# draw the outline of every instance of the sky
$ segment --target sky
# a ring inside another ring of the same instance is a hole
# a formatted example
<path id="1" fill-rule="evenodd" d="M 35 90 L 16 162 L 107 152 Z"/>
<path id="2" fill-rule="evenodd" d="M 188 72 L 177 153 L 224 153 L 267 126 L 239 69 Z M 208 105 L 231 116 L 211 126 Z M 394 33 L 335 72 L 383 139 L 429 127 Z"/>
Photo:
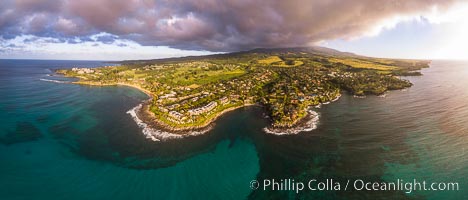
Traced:
<path id="1" fill-rule="evenodd" d="M 78 0 L 3 0 L 0 4 L 0 59 L 67 59 L 90 60 L 117 60 L 148 59 L 230 52 L 260 48 L 292 47 L 317 45 L 374 57 L 433 59 L 468 59 L 468 1 L 460 0 L 274 0 L 263 1 L 257 0 Z"/>

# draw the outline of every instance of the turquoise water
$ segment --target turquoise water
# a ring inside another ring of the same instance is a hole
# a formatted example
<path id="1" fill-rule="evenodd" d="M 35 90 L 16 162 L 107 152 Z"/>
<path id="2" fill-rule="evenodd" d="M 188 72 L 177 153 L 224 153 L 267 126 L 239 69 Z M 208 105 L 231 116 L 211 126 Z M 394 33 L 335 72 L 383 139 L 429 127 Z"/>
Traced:
<path id="1" fill-rule="evenodd" d="M 148 97 L 135 89 L 124 87 L 92 87 L 58 83 L 40 80 L 68 80 L 57 76 L 48 76 L 57 68 L 81 66 L 91 67 L 109 64 L 91 61 L 0 60 L 0 164 L 0 199 L 248 199 L 467 199 L 468 155 L 465 148 L 468 144 L 468 63 L 435 61 L 429 69 L 423 69 L 423 77 L 408 77 L 416 85 L 405 91 L 392 91 L 385 98 L 372 96 L 364 99 L 358 99 L 346 94 L 339 100 L 316 110 L 320 115 L 320 122 L 316 130 L 292 136 L 276 136 L 265 134 L 261 129 L 267 125 L 260 108 L 247 108 L 228 113 L 216 121 L 215 129 L 204 135 L 181 140 L 158 143 L 145 139 L 141 131 L 126 112 Z M 329 178 L 339 181 L 350 179 L 361 179 L 371 181 L 394 181 L 398 179 L 415 179 L 436 182 L 458 182 L 460 190 L 456 191 L 418 191 L 408 194 L 403 191 L 306 191 L 297 194 L 293 191 L 250 190 L 249 184 L 252 179 L 273 179 L 291 178 L 300 181 Z"/>

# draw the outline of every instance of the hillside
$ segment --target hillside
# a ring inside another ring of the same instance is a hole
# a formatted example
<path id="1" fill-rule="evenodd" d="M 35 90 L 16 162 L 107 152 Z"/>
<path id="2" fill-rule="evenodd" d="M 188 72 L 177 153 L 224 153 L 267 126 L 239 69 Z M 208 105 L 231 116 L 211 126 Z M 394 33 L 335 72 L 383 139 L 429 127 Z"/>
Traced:
<path id="1" fill-rule="evenodd" d="M 209 124 L 224 111 L 256 103 L 264 106 L 272 120 L 272 127 L 279 128 L 286 128 L 295 126 L 308 115 L 309 107 L 328 102 L 339 97 L 343 89 L 355 95 L 360 96 L 371 94 L 380 95 L 389 90 L 401 89 L 412 86 L 410 82 L 398 77 L 402 75 L 421 75 L 417 70 L 428 66 L 429 61 L 396 59 L 374 58 L 366 57 L 322 47 L 299 47 L 297 48 L 255 49 L 249 51 L 203 56 L 194 56 L 178 58 L 147 60 L 122 61 L 120 66 L 91 69 L 60 70 L 59 73 L 80 78 L 79 84 L 102 85 L 124 84 L 134 86 L 151 93 L 152 101 L 148 106 L 152 114 L 159 125 L 172 130 L 183 130 L 203 127 Z"/>

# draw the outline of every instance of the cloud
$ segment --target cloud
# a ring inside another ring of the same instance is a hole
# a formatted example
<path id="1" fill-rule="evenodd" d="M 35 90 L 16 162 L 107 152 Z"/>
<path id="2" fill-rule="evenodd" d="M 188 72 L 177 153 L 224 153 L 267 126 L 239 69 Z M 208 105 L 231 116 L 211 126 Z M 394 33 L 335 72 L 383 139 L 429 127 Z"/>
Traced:
<path id="1" fill-rule="evenodd" d="M 120 39 L 134 41 L 145 46 L 166 46 L 187 50 L 232 51 L 263 47 L 281 47 L 310 45 L 325 40 L 354 38 L 374 34 L 383 28 L 393 25 L 402 19 L 419 17 L 434 10 L 443 11 L 456 4 L 456 0 L 321 0 L 310 1 L 302 0 L 271 0 L 267 1 L 253 0 L 200 0 L 196 1 L 174 0 L 84 0 L 77 1 L 57 0 L 4 0 L 0 6 L 0 36 L 4 39 L 10 39 L 22 35 L 32 35 L 40 37 L 53 37 L 70 42 L 96 40 L 108 44 Z M 107 33 L 99 38 L 91 39 L 92 35 Z"/>

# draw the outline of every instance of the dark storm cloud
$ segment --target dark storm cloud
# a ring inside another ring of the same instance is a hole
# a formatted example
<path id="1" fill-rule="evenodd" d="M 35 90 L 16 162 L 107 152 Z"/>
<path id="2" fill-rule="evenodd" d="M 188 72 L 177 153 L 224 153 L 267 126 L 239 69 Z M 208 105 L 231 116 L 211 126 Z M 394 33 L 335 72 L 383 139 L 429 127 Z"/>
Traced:
<path id="1" fill-rule="evenodd" d="M 96 40 L 106 43 L 111 43 L 118 39 L 129 39 L 144 45 L 163 45 L 181 49 L 220 51 L 228 51 L 248 49 L 258 47 L 271 47 L 302 46 L 323 40 L 357 37 L 366 33 L 384 20 L 397 16 L 418 15 L 434 8 L 443 10 L 452 5 L 457 0 L 318 0 L 314 1 L 298 0 L 270 0 L 266 1 L 254 0 L 202 0 L 196 1 L 174 0 L 57 0 L 4 0 L 0 5 L 0 34 L 5 40 L 20 35 L 29 34 L 41 37 L 54 37 L 66 41 L 89 41 L 91 35 L 104 32 L 114 35 L 101 37 Z"/>

